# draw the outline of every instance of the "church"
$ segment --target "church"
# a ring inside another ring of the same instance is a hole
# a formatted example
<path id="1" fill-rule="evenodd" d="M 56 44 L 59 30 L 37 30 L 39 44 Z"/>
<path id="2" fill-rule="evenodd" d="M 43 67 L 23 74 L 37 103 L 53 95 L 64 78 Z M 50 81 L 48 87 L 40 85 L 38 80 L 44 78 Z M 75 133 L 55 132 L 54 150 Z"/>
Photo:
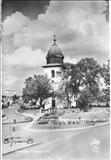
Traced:
<path id="1" fill-rule="evenodd" d="M 44 69 L 44 74 L 50 79 L 52 87 L 53 87 L 54 91 L 56 91 L 58 89 L 61 79 L 59 75 L 61 72 L 61 67 L 63 64 L 64 59 L 64 55 L 63 55 L 61 50 L 58 46 L 56 42 L 56 36 L 54 35 L 53 43 L 51 47 L 49 48 L 46 58 L 46 65 L 42 66 Z M 60 104 L 57 98 L 52 97 L 50 98 L 49 98 L 45 104 L 45 108 L 56 108 L 56 107 L 58 108 Z"/>

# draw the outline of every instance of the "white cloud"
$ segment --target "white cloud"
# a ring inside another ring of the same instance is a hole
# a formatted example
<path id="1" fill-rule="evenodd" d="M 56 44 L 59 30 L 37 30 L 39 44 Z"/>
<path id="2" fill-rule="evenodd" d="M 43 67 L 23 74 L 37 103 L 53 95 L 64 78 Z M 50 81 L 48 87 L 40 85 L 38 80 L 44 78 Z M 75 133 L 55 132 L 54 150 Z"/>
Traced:
<path id="1" fill-rule="evenodd" d="M 12 75 L 15 77 L 22 77 L 30 75 L 34 73 L 40 73 L 40 67 L 45 64 L 45 57 L 49 48 L 52 43 L 53 35 L 56 34 L 57 36 L 57 44 L 61 49 L 65 57 L 64 62 L 76 63 L 80 58 L 85 57 L 92 57 L 103 62 L 107 61 L 109 49 L 108 46 L 109 41 L 108 37 L 109 33 L 109 27 L 104 14 L 101 14 L 101 11 L 105 9 L 106 2 L 102 1 L 50 1 L 49 5 L 47 8 L 46 13 L 39 15 L 37 19 L 30 19 L 21 13 L 20 12 L 16 12 L 9 16 L 7 18 L 3 23 L 3 33 L 4 39 L 2 40 L 4 45 L 3 46 L 3 64 L 5 71 L 7 71 L 8 75 Z"/>
<path id="2" fill-rule="evenodd" d="M 38 16 L 38 19 L 30 20 L 21 13 L 17 12 L 9 17 L 4 21 L 4 26 L 5 34 L 13 34 L 13 43 L 16 47 L 27 46 L 31 46 L 37 48 L 39 48 L 46 51 L 47 50 L 53 35 L 53 34 L 57 34 L 57 38 L 60 43 L 61 47 L 63 45 L 64 50 L 65 49 L 74 50 L 78 47 L 80 51 L 85 49 L 85 53 L 86 52 L 86 48 L 90 47 L 91 49 L 96 48 L 101 51 L 104 50 L 104 51 L 108 50 L 108 24 L 105 19 L 105 16 L 100 12 L 104 9 L 105 5 L 105 4 L 104 0 L 103 2 L 99 1 L 99 2 L 94 1 L 94 2 L 89 1 L 83 2 L 72 1 L 66 2 L 68 1 L 50 1 L 50 4 L 45 13 Z M 102 45 L 104 41 L 105 45 Z"/>
<path id="3" fill-rule="evenodd" d="M 21 27 L 23 30 L 23 26 L 24 28 L 26 24 L 27 26 L 30 21 L 28 20 L 30 19 L 25 16 L 20 12 L 17 12 L 13 13 L 10 17 L 9 15 L 3 23 L 3 33 L 4 35 L 8 35 L 13 34 L 20 31 Z"/>
<path id="4" fill-rule="evenodd" d="M 18 49 L 13 53 L 9 55 L 3 55 L 3 65 L 14 66 L 18 66 L 23 67 L 21 66 L 31 67 L 40 66 L 44 64 L 45 64 L 45 53 L 44 53 L 39 49 L 33 51 L 30 47 L 22 47 Z"/>
<path id="5" fill-rule="evenodd" d="M 16 83 L 18 80 L 18 78 L 14 76 L 4 76 L 3 79 L 3 85 L 7 86 L 11 86 L 15 84 L 13 83 Z"/>
<path id="6" fill-rule="evenodd" d="M 64 62 L 67 63 L 65 62 L 75 64 L 77 63 L 77 59 L 75 58 L 73 58 L 65 57 Z"/>

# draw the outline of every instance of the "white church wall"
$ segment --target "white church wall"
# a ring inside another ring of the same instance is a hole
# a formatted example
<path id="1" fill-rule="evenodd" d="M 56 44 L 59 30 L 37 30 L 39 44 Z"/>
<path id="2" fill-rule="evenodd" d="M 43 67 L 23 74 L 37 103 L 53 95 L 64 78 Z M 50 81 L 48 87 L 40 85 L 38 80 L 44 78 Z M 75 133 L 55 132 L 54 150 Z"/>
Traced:
<path id="1" fill-rule="evenodd" d="M 57 74 L 58 71 L 60 71 L 60 67 L 46 67 L 48 68 L 44 68 L 44 72 L 48 77 L 50 79 L 56 79 L 60 78 Z M 56 77 L 52 78 L 52 74 L 51 71 L 54 70 L 55 72 L 55 76 Z"/>
<path id="2" fill-rule="evenodd" d="M 45 109 L 48 109 L 52 107 L 52 98 L 51 97 L 45 100 Z"/>
<path id="3" fill-rule="evenodd" d="M 47 67 L 49 68 L 44 68 L 44 72 L 46 76 L 47 74 L 47 76 L 51 81 L 52 85 L 55 91 L 56 90 L 57 90 L 59 86 L 61 81 L 61 77 L 56 73 L 59 72 L 60 72 L 60 67 Z M 54 78 L 53 76 L 52 78 L 52 70 L 54 70 L 55 74 Z"/>

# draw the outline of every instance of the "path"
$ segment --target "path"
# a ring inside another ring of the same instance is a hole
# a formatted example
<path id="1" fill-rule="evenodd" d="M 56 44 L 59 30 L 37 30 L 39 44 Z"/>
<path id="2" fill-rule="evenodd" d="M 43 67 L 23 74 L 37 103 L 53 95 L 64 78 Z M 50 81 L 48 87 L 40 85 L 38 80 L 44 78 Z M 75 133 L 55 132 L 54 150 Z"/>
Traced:
<path id="1" fill-rule="evenodd" d="M 3 157 L 3 160 L 7 160 L 5 159 L 12 160 L 19 160 L 23 159 L 38 160 L 55 160 L 59 159 L 64 160 L 78 160 L 82 159 L 95 160 L 109 160 L 110 143 L 109 139 L 110 135 L 109 130 L 110 132 L 110 128 L 108 124 L 107 126 L 96 127 L 91 129 L 86 130 L 78 131 L 62 132 L 61 136 L 58 136 L 58 132 L 52 132 L 54 133 L 49 135 L 52 136 L 59 137 L 51 141 L 41 145 L 28 148 L 21 151 L 16 152 Z M 48 137 L 48 135 L 50 133 L 46 133 Z"/>

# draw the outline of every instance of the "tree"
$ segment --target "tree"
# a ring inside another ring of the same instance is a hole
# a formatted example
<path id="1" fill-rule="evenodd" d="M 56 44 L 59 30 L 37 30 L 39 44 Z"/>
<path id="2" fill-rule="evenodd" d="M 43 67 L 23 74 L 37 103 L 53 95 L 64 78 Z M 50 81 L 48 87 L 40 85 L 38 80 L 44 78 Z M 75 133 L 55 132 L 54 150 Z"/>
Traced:
<path id="1" fill-rule="evenodd" d="M 73 93 L 76 97 L 77 101 L 79 100 L 77 98 L 81 95 L 82 91 L 84 95 L 85 93 L 85 97 L 89 93 L 90 96 L 86 97 L 89 98 L 91 97 L 91 95 L 97 99 L 99 95 L 100 90 L 99 87 L 98 80 L 100 77 L 101 71 L 101 67 L 98 63 L 97 61 L 96 61 L 92 58 L 85 58 L 81 59 L 76 65 L 75 63 L 73 70 L 72 68 L 71 79 L 71 85 L 73 89 Z M 88 99 L 87 101 L 86 99 L 86 103 L 88 102 L 87 106 L 88 105 L 89 105 Z M 84 90 L 88 92 L 83 92 Z M 90 98 L 89 100 L 91 100 Z"/>
<path id="2" fill-rule="evenodd" d="M 110 84 L 110 59 L 109 61 L 108 59 L 107 64 L 103 64 L 102 70 L 102 74 L 104 78 L 106 86 L 109 86 Z"/>
<path id="3" fill-rule="evenodd" d="M 24 102 L 28 102 L 29 100 L 36 99 L 37 101 L 39 100 L 41 108 L 43 105 L 43 101 L 48 98 L 52 96 L 52 88 L 49 80 L 46 76 L 40 75 L 36 76 L 38 75 L 34 75 L 33 79 L 32 77 L 28 77 L 30 78 L 26 79 L 25 84 L 25 88 L 23 90 L 23 96 Z"/>
<path id="4" fill-rule="evenodd" d="M 19 96 L 15 94 L 15 95 L 12 96 L 12 98 L 14 102 L 20 98 L 20 96 Z"/>
<path id="5" fill-rule="evenodd" d="M 104 79 L 104 80 L 106 87 L 107 88 L 103 89 L 103 96 L 107 104 L 108 102 L 109 104 L 110 98 L 110 59 L 109 61 L 108 59 L 107 64 L 103 64 L 102 71 L 101 72 Z"/>
<path id="6" fill-rule="evenodd" d="M 73 67 L 73 64 L 68 63 L 64 63 L 62 67 L 61 68 L 61 73 L 59 75 L 61 78 L 61 80 L 59 88 L 57 92 L 55 93 L 58 98 L 62 101 L 66 101 L 68 105 L 68 107 L 71 107 L 71 103 L 72 91 L 71 84 L 70 86 L 71 71 Z"/>
<path id="7" fill-rule="evenodd" d="M 100 77 L 101 71 L 101 67 L 98 63 L 97 61 L 92 58 L 84 58 L 80 60 L 77 65 L 78 65 L 80 74 L 81 75 L 81 79 L 82 83 L 81 83 L 83 87 L 86 86 L 90 88 L 91 91 L 92 86 L 95 85 L 96 85 L 96 88 L 98 84 L 98 80 Z"/>
<path id="8" fill-rule="evenodd" d="M 105 0 L 107 4 L 105 10 L 101 12 L 103 13 L 101 14 L 105 14 L 106 19 L 109 23 L 109 0 Z"/>
<path id="9" fill-rule="evenodd" d="M 91 107 L 91 103 L 95 101 L 96 99 L 94 95 L 92 93 L 88 87 L 84 88 L 80 93 L 77 101 L 77 106 L 81 109 L 79 110 L 88 111 Z"/>
<path id="10" fill-rule="evenodd" d="M 74 97 L 77 102 L 82 92 L 85 94 L 86 97 L 86 94 L 88 95 L 88 92 L 94 97 L 97 99 L 100 91 L 98 81 L 99 78 L 101 73 L 101 67 L 98 63 L 97 61 L 96 61 L 92 58 L 82 58 L 77 64 L 73 64 L 65 63 L 62 68 L 62 75 L 61 73 L 62 78 L 62 82 L 60 87 L 61 97 L 62 98 L 64 97 L 65 100 L 65 97 L 68 102 L 68 105 L 71 106 L 71 99 L 73 95 Z M 87 105 L 89 105 L 89 103 L 90 102 L 86 101 Z M 87 92 L 85 92 L 82 91 L 85 90 L 87 91 Z"/>
<path id="11" fill-rule="evenodd" d="M 33 96 L 34 98 L 33 91 L 32 82 L 33 78 L 32 77 L 28 77 L 25 81 L 25 88 L 23 88 L 23 95 L 22 96 L 25 103 L 26 103 L 30 102 L 28 101 L 31 100 Z"/>

